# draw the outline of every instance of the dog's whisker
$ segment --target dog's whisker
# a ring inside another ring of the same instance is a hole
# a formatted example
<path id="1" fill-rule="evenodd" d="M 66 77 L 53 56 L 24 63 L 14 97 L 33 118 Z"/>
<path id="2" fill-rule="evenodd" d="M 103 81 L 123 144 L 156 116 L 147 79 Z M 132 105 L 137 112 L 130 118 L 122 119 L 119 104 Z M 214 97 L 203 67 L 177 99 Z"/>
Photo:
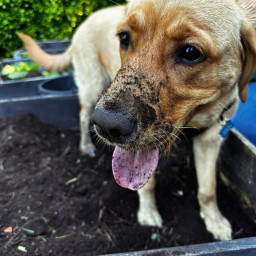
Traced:
<path id="1" fill-rule="evenodd" d="M 223 102 L 217 101 L 218 104 L 224 108 L 224 110 L 230 113 L 232 113 L 231 109 L 227 108 L 227 106 L 222 103 Z"/>
<path id="2" fill-rule="evenodd" d="M 183 127 L 181 126 L 182 127 L 177 127 L 175 128 L 182 129 L 195 129 L 199 130 L 201 129 L 197 127 L 187 126 Z"/>
<path id="3" fill-rule="evenodd" d="M 164 143 L 159 140 L 154 134 L 152 137 L 152 138 L 157 141 L 158 141 L 159 145 L 160 148 L 165 145 L 164 144 Z M 154 142 L 153 142 L 156 148 L 157 148 L 157 144 Z"/>
<path id="4" fill-rule="evenodd" d="M 115 4 L 119 6 L 120 6 L 122 5 L 112 0 L 107 0 L 110 2 Z"/>
<path id="5" fill-rule="evenodd" d="M 173 133 L 169 134 L 173 137 L 174 137 L 180 141 L 182 140 L 178 137 L 178 136 Z"/>
<path id="6" fill-rule="evenodd" d="M 173 126 L 174 128 L 174 132 L 178 131 L 183 137 L 184 135 L 184 138 L 188 141 L 187 137 L 186 136 L 182 131 L 182 130 L 175 126 Z M 181 140 L 176 134 L 177 138 L 179 138 L 179 141 L 181 141 Z"/>

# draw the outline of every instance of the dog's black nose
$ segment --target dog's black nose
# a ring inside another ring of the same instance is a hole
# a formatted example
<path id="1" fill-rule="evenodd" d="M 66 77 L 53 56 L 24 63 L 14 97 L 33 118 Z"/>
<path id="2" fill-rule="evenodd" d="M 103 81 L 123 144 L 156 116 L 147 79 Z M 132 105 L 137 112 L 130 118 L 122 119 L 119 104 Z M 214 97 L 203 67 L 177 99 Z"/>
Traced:
<path id="1" fill-rule="evenodd" d="M 130 115 L 122 113 L 117 111 L 107 110 L 101 107 L 97 107 L 94 111 L 91 119 L 93 124 L 96 126 L 96 129 L 99 134 L 111 142 L 121 143 L 125 143 L 128 138 L 136 131 L 137 127 L 137 123 Z"/>

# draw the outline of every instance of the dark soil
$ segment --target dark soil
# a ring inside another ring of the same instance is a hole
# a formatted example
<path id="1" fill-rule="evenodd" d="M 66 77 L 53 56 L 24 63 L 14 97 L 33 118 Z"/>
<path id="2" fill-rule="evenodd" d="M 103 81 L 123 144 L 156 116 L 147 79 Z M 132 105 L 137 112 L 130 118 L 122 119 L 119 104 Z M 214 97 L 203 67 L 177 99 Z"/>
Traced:
<path id="1" fill-rule="evenodd" d="M 164 221 L 164 228 L 141 227 L 137 222 L 136 217 L 138 206 L 137 193 L 119 187 L 115 182 L 112 175 L 111 164 L 112 155 L 111 150 L 99 144 L 96 158 L 83 157 L 78 151 L 79 137 L 79 132 L 74 130 L 60 130 L 52 126 L 44 124 L 30 114 L 0 121 L 0 255 L 13 256 L 19 255 L 66 256 L 94 255 L 169 247 L 214 241 L 212 237 L 205 229 L 204 223 L 199 216 L 199 207 L 197 201 L 197 186 L 191 151 L 191 145 L 187 140 L 183 140 L 175 145 L 168 161 L 164 160 L 157 174 L 158 181 L 156 194 L 159 209 Z M 219 181 L 218 194 L 220 209 L 231 222 L 233 227 L 233 239 L 254 236 L 256 226 L 241 211 L 224 186 Z M 3 231 L 8 227 L 13 227 L 13 233 L 9 234 Z M 27 253 L 19 252 L 18 246 L 26 247 Z"/>

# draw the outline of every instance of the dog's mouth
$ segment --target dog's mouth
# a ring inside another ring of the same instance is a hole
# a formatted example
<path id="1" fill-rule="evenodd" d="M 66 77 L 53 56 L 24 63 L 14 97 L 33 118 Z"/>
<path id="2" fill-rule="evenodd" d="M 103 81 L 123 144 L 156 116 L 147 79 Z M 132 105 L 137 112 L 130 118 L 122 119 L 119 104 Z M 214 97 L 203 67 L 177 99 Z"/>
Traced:
<path id="1" fill-rule="evenodd" d="M 160 122 L 146 123 L 140 122 L 138 125 L 138 121 L 131 118 L 131 115 L 125 114 L 121 112 L 112 111 L 98 106 L 95 110 L 92 116 L 95 131 L 101 140 L 107 144 L 115 147 L 112 162 L 112 167 L 114 178 L 119 185 L 130 190 L 140 190 L 148 181 L 157 168 L 159 159 L 169 147 L 178 135 L 174 134 L 177 133 L 170 123 Z"/>
<path id="2" fill-rule="evenodd" d="M 138 190 L 144 186 L 148 181 L 152 175 L 155 171 L 157 167 L 159 159 L 159 149 L 155 149 L 135 152 L 129 151 L 116 147 L 113 154 L 112 164 L 113 174 L 116 181 L 120 186 L 133 190 Z"/>

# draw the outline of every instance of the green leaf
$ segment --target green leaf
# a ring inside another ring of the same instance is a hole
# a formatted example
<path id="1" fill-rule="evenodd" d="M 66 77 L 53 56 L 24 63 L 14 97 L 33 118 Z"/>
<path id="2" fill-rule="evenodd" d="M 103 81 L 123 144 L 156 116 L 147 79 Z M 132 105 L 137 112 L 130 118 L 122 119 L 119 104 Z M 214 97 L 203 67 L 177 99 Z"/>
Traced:
<path id="1" fill-rule="evenodd" d="M 22 67 L 22 62 L 16 62 L 12 65 L 18 70 L 16 71 L 21 71 Z"/>
<path id="2" fill-rule="evenodd" d="M 27 62 L 26 65 L 26 70 L 24 71 L 30 72 L 34 72 L 38 71 L 39 65 L 33 62 Z"/>
<path id="3" fill-rule="evenodd" d="M 1 72 L 2 75 L 7 75 L 18 71 L 17 68 L 13 67 L 15 66 L 9 65 L 5 65 Z"/>
<path id="4" fill-rule="evenodd" d="M 60 74 L 56 71 L 49 72 L 47 71 L 43 71 L 42 74 L 44 76 L 56 76 Z"/>
<path id="5" fill-rule="evenodd" d="M 12 80 L 20 79 L 25 78 L 28 74 L 28 72 L 24 71 L 20 72 L 16 72 L 8 74 L 8 75 L 7 77 Z"/>
<path id="6" fill-rule="evenodd" d="M 27 52 L 26 52 L 22 55 L 25 57 L 30 57 L 30 54 Z"/>

